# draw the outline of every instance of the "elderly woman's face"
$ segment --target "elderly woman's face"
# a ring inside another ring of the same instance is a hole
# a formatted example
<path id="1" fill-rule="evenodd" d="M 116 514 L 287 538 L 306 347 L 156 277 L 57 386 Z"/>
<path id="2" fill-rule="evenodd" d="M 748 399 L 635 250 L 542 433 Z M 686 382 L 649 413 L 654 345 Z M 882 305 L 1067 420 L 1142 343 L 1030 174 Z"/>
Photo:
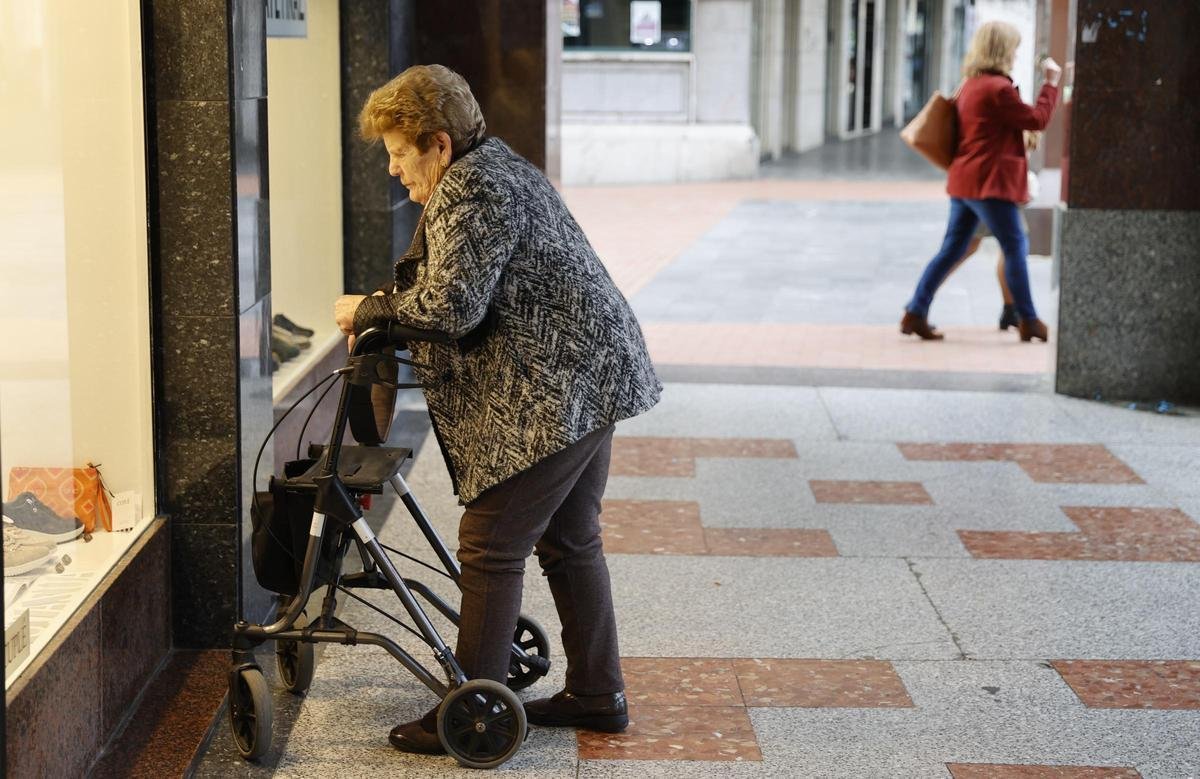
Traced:
<path id="1" fill-rule="evenodd" d="M 382 138 L 389 155 L 389 174 L 400 179 L 402 184 L 410 191 L 410 199 L 423 205 L 427 203 L 449 163 L 452 143 L 446 132 L 438 132 L 427 150 L 423 152 L 413 144 L 396 128 L 383 133 Z"/>

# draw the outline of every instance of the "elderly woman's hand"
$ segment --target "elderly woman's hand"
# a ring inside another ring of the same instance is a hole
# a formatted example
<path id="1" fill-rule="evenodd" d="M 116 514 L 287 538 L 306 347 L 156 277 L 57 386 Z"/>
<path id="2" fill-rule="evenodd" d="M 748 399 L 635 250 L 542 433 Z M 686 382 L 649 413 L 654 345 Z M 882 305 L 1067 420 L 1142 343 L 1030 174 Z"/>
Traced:
<path id="1" fill-rule="evenodd" d="M 342 333 L 349 335 L 354 334 L 354 316 L 359 305 L 366 296 L 362 295 L 342 295 L 335 301 L 334 312 L 335 323 Z"/>

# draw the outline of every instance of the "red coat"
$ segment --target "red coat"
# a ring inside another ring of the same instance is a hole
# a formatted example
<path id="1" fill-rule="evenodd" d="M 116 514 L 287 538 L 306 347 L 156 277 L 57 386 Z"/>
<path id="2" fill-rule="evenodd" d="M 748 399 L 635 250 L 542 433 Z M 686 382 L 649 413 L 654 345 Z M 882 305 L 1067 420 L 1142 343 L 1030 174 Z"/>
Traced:
<path id="1" fill-rule="evenodd" d="M 1011 79 L 1004 75 L 989 73 L 966 79 L 955 101 L 959 125 L 958 148 L 948 171 L 947 192 L 953 197 L 972 199 L 994 198 L 1020 203 L 1028 201 L 1026 157 L 1022 130 L 1043 130 L 1049 122 L 1057 99 L 1058 89 L 1048 84 L 1042 86 L 1035 107 L 1024 103 Z"/>

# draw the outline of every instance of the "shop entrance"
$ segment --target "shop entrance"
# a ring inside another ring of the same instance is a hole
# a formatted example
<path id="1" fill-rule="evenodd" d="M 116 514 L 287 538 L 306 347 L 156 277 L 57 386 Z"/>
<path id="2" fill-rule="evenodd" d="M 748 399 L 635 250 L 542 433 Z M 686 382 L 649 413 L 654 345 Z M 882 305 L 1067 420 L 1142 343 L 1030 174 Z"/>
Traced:
<path id="1" fill-rule="evenodd" d="M 885 28 L 885 3 L 881 0 L 845 0 L 831 6 L 830 25 L 833 45 L 830 49 L 830 66 L 833 89 L 829 90 L 830 135 L 840 138 L 851 138 L 881 130 L 883 109 L 883 32 Z"/>

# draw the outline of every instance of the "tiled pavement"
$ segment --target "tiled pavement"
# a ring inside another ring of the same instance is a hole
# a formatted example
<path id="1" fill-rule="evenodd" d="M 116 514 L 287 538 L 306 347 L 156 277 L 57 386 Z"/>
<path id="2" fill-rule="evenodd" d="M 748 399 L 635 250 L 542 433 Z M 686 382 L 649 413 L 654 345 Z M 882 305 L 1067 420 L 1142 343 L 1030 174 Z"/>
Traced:
<path id="1" fill-rule="evenodd" d="M 1049 395 L 671 384 L 658 409 L 619 425 L 603 518 L 634 724 L 618 736 L 537 729 L 503 774 L 547 777 L 1134 777 L 1171 779 L 1200 775 L 1200 416 L 1159 416 Z M 335 646 L 323 652 L 311 694 L 277 724 L 278 747 L 260 768 L 240 765 L 220 732 L 197 775 L 360 776 L 471 775 L 448 760 L 398 754 L 386 744 L 387 729 L 433 705 L 429 695 L 381 651 Z M 458 515 L 436 447 L 423 447 L 409 480 L 444 534 L 452 540 Z M 544 583 L 530 562 L 525 608 L 556 637 L 559 626 Z M 392 514 L 381 535 L 402 550 L 428 549 L 403 515 Z M 344 618 L 361 628 L 387 629 L 381 617 L 348 603 Z M 529 694 L 549 694 L 562 683 L 562 660 Z"/>

